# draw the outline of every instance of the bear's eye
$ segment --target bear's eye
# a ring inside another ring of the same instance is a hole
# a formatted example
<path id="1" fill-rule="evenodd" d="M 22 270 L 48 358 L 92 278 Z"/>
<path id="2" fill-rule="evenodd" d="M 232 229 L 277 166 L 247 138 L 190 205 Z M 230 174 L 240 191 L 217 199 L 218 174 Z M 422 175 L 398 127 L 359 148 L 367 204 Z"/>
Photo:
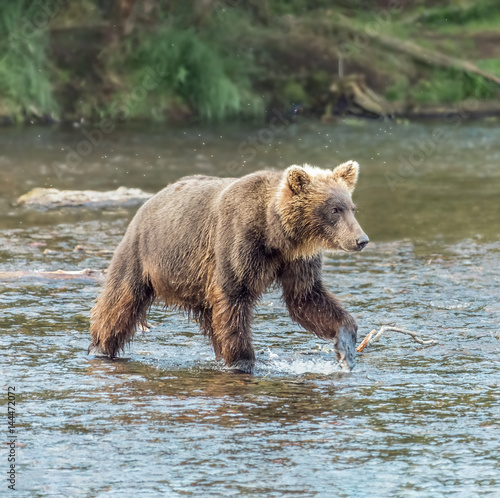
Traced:
<path id="1" fill-rule="evenodd" d="M 333 214 L 335 214 L 339 213 L 339 209 L 337 208 L 333 208 L 332 211 Z"/>

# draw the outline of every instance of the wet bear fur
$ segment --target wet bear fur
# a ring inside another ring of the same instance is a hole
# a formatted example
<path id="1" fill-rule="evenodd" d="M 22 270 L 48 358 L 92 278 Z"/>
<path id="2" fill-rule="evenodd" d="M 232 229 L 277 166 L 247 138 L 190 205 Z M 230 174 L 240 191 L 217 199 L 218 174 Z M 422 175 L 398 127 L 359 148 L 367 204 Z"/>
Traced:
<path id="1" fill-rule="evenodd" d="M 284 300 L 292 319 L 321 338 L 332 340 L 342 368 L 349 370 L 354 366 L 357 325 L 353 318 L 324 286 L 322 280 L 322 250 L 360 251 L 368 241 L 355 218 L 351 194 L 356 184 L 359 168 L 357 162 L 349 161 L 331 171 L 309 166 L 292 166 L 284 171 L 259 171 L 238 179 L 201 176 L 185 177 L 163 189 L 141 207 L 130 224 L 112 259 L 104 286 L 91 313 L 91 344 L 88 352 L 115 357 L 131 341 L 138 325 L 146 326 L 146 312 L 155 300 L 189 312 L 197 321 L 214 348 L 216 359 L 223 359 L 227 368 L 251 373 L 255 360 L 250 328 L 253 308 L 261 295 L 273 284 L 281 285 Z"/>

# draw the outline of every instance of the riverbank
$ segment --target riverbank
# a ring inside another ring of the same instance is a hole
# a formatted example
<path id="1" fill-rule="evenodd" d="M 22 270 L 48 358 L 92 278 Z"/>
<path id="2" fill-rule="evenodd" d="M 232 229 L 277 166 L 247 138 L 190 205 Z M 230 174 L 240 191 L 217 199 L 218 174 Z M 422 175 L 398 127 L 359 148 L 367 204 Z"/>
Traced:
<path id="1" fill-rule="evenodd" d="M 4 54 L 0 62 L 0 123 L 5 125 L 18 123 L 97 122 L 110 117 L 114 122 L 133 121 L 178 123 L 265 120 L 277 109 L 285 115 L 299 113 L 328 121 L 340 116 L 426 118 L 467 112 L 467 117 L 500 115 L 500 13 L 492 0 L 466 1 L 457 6 L 452 2 L 422 2 L 410 6 L 382 0 L 370 11 L 360 1 L 338 2 L 334 8 L 325 1 L 305 2 L 219 2 L 109 1 L 104 8 L 95 0 L 72 3 L 54 0 L 50 3 L 22 1 L 5 8 L 0 16 L 0 38 Z"/>

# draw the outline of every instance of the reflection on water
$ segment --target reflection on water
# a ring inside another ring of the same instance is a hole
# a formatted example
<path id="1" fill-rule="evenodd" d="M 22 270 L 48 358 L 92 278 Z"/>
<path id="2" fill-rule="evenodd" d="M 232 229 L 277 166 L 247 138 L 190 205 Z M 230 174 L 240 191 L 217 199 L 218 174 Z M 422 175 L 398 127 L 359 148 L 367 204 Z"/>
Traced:
<path id="1" fill-rule="evenodd" d="M 350 376 L 338 372 L 332 354 L 316 347 L 324 344 L 291 322 L 277 292 L 266 294 L 256 311 L 253 330 L 258 361 L 254 377 L 224 373 L 195 325 L 176 312 L 154 307 L 151 312 L 152 331 L 138 335 L 124 359 L 112 362 L 87 357 L 89 310 L 101 284 L 96 280 L 5 279 L 0 283 L 1 385 L 15 385 L 18 391 L 19 486 L 24 496 L 177 495 L 210 496 L 455 496 L 498 495 L 500 487 L 500 377 L 498 332 L 500 321 L 500 244 L 498 240 L 500 131 L 489 125 L 465 125 L 409 176 L 400 178 L 391 191 L 389 173 L 398 174 L 398 157 L 412 152 L 416 140 L 425 140 L 435 125 L 343 127 L 293 124 L 241 171 L 306 162 L 332 166 L 351 157 L 360 161 L 363 169 L 355 196 L 361 224 L 374 242 L 361 254 L 328 254 L 325 258 L 325 281 L 359 320 L 361 335 L 384 324 L 395 324 L 438 339 L 439 345 L 425 348 L 398 334 L 388 333 L 358 356 L 358 366 Z M 187 173 L 223 174 L 226 163 L 238 156 L 237 146 L 253 132 L 246 130 L 194 130 L 115 133 L 74 171 L 51 170 L 53 161 L 62 161 L 61 146 L 76 146 L 80 136 L 46 129 L 29 131 L 3 130 L 0 139 L 0 210 L 0 271 L 106 268 L 110 255 L 99 251 L 117 246 L 133 211 L 64 211 L 37 213 L 12 206 L 14 199 L 34 186 L 107 189 L 123 185 L 153 191 Z M 73 250 L 78 245 L 86 246 L 87 252 Z"/>

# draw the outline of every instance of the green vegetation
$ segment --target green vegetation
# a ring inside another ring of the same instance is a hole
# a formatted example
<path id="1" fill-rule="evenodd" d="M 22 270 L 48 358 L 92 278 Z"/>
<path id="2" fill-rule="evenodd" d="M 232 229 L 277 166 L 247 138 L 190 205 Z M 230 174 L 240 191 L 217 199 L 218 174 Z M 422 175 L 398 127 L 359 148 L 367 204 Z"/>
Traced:
<path id="1" fill-rule="evenodd" d="M 500 16 L 499 5 L 498 0 L 478 0 L 467 2 L 449 2 L 449 5 L 437 7 L 423 12 L 418 20 L 428 26 L 440 27 L 445 24 L 451 24 L 463 26 L 468 24 L 491 20 Z"/>
<path id="2" fill-rule="evenodd" d="M 410 99 L 415 102 L 437 104 L 459 102 L 469 98 L 484 99 L 492 99 L 495 95 L 495 86 L 490 82 L 488 82 L 479 76 L 456 70 L 446 69 L 436 69 L 429 71 L 422 70 L 422 77 L 411 86 L 406 77 L 402 76 L 387 90 L 385 95 L 388 100 L 395 101 L 400 101 L 406 99 Z"/>
<path id="3" fill-rule="evenodd" d="M 25 0 L 20 0 L 15 2 L 3 2 L 0 18 L 0 90 L 0 114 L 8 115 L 13 121 L 19 121 L 28 114 L 37 116 L 57 114 L 58 108 L 53 96 L 53 83 L 51 79 L 51 66 L 48 48 L 48 31 L 44 29 L 37 29 L 23 24 L 23 19 L 30 18 L 35 12 L 38 7 L 35 3 Z"/>
<path id="4" fill-rule="evenodd" d="M 500 58 L 494 58 L 490 59 L 486 59 L 479 61 L 478 60 L 478 65 L 480 68 L 490 72 L 491 73 L 496 75 L 496 76 L 500 77 Z"/>
<path id="5" fill-rule="evenodd" d="M 411 88 L 410 94 L 417 102 L 430 103 L 446 103 L 459 102 L 469 98 L 488 99 L 493 97 L 495 92 L 493 84 L 487 82 L 479 76 L 454 70 L 434 70 L 429 73 L 429 78 L 421 79 Z"/>
<path id="6" fill-rule="evenodd" d="M 498 85 L 463 65 L 461 69 L 453 69 L 400 50 L 397 46 L 408 39 L 424 49 L 473 62 L 478 68 L 500 77 L 500 27 L 495 22 L 500 16 L 496 0 L 439 1 L 421 0 L 389 13 L 378 2 L 358 0 L 291 0 L 273 0 L 238 2 L 227 0 L 118 0 L 73 2 L 32 0 L 0 0 L 0 116 L 15 121 L 45 120 L 51 116 L 64 121 L 83 118 L 94 120 L 111 115 L 156 121 L 183 120 L 212 122 L 243 119 L 262 119 L 268 109 L 277 106 L 283 108 L 299 105 L 307 112 L 321 115 L 335 107 L 330 89 L 338 76 L 340 49 L 347 45 L 354 48 L 344 61 L 344 75 L 363 74 L 368 88 L 405 109 L 407 105 L 433 105 L 460 102 L 467 98 L 494 99 L 499 96 Z M 377 32 L 386 37 L 385 43 L 378 43 Z M 476 28 L 488 25 L 488 32 Z"/>
<path id="7" fill-rule="evenodd" d="M 184 104 L 198 111 L 200 118 L 207 121 L 218 121 L 237 116 L 247 116 L 254 117 L 262 114 L 263 106 L 251 88 L 248 76 L 240 64 L 235 65 L 231 60 L 209 43 L 204 41 L 194 29 L 161 28 L 156 31 L 140 36 L 129 53 L 125 54 L 125 67 L 130 70 L 131 78 L 128 80 L 139 85 L 153 68 L 157 75 L 157 86 L 151 90 L 151 96 L 142 102 L 138 112 L 149 106 L 150 99 L 157 99 L 161 104 L 161 99 L 178 99 L 178 104 Z"/>

